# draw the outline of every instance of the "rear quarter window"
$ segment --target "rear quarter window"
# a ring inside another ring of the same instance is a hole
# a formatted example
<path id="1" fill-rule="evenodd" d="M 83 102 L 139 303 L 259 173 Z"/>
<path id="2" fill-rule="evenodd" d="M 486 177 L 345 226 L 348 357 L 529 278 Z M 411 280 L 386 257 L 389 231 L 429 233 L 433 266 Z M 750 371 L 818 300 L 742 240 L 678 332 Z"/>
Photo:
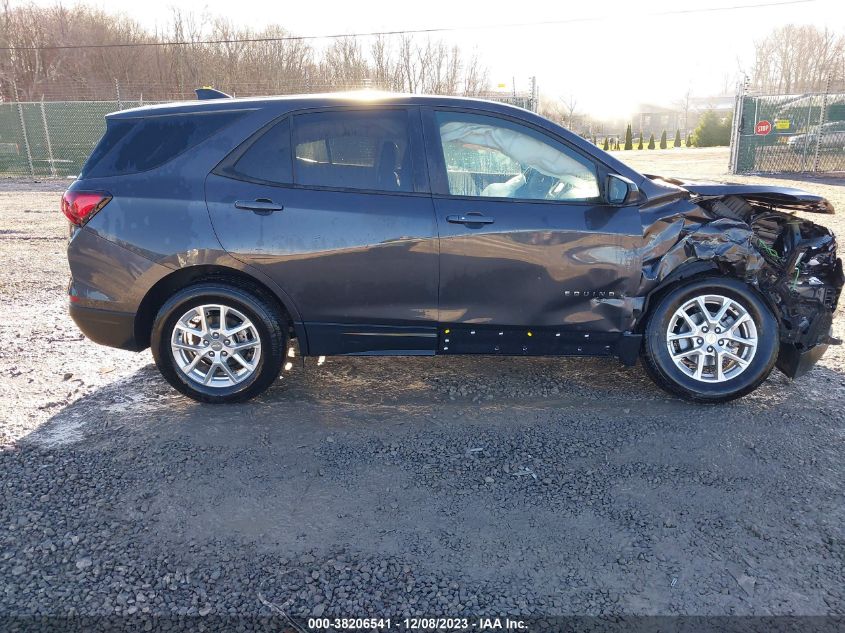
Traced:
<path id="1" fill-rule="evenodd" d="M 102 177 L 143 172 L 160 166 L 201 142 L 242 116 L 240 112 L 213 112 L 155 116 L 133 119 L 115 119 L 108 122 L 106 132 L 84 166 L 80 177 Z"/>
<path id="2" fill-rule="evenodd" d="M 266 182 L 286 184 L 292 182 L 292 171 L 290 133 L 290 120 L 285 119 L 260 136 L 236 161 L 233 166 L 223 168 L 223 175 L 232 176 L 236 178 Z"/>

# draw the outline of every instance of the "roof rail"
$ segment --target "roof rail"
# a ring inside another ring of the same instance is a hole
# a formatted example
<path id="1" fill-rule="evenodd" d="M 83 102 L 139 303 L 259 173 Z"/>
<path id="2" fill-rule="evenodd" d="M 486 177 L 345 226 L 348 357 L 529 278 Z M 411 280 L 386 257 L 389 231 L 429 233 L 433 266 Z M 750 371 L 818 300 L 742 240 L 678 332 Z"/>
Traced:
<path id="1" fill-rule="evenodd" d="M 231 98 L 231 95 L 225 93 L 221 91 L 215 89 L 209 86 L 204 86 L 204 87 L 195 89 L 198 100 L 219 99 L 224 98 Z"/>

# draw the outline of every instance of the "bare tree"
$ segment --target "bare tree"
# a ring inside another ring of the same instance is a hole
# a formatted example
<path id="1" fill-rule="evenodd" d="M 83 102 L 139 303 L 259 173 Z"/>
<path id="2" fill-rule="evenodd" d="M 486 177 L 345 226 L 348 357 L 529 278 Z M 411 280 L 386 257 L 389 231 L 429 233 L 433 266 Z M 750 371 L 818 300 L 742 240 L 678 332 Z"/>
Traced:
<path id="1" fill-rule="evenodd" d="M 259 30 L 238 27 L 228 21 L 174 7 L 166 30 L 150 32 L 129 18 L 83 5 L 42 7 L 30 3 L 12 7 L 9 0 L 1 0 L 0 41 L 8 50 L 0 52 L 0 98 L 13 99 L 16 85 L 21 99 L 53 98 L 57 99 L 112 98 L 117 81 L 126 100 L 143 93 L 146 100 L 186 97 L 198 86 L 211 85 L 237 94 L 286 93 L 322 91 L 371 86 L 398 91 L 450 94 L 478 94 L 487 89 L 487 71 L 476 55 L 466 56 L 459 48 L 440 41 L 408 35 L 364 39 L 340 38 L 324 49 L 315 49 L 306 40 L 283 39 L 291 34 L 279 25 L 269 25 Z M 93 45 L 89 48 L 57 49 L 51 47 L 81 44 Z"/>
<path id="2" fill-rule="evenodd" d="M 681 99 L 675 102 L 675 104 L 682 113 L 681 124 L 684 134 L 687 134 L 689 130 L 689 114 L 691 106 L 691 100 L 692 92 L 689 87 Z"/>
<path id="3" fill-rule="evenodd" d="M 571 94 L 566 97 L 561 99 L 563 105 L 567 114 L 567 126 L 570 130 L 574 130 L 574 120 L 577 110 L 577 100 L 574 94 Z"/>
<path id="4" fill-rule="evenodd" d="M 826 28 L 821 30 L 813 26 L 791 24 L 776 29 L 768 36 L 755 44 L 755 58 L 751 72 L 753 89 L 758 91 L 784 94 L 822 91 L 829 77 L 836 88 L 841 88 L 845 83 L 845 37 Z"/>

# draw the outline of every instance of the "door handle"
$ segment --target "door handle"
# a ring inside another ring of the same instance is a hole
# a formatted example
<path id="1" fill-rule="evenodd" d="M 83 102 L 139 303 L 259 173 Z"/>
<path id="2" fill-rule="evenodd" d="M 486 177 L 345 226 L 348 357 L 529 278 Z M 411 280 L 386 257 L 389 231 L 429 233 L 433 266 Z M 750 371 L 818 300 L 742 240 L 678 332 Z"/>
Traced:
<path id="1" fill-rule="evenodd" d="M 280 211 L 284 209 L 283 205 L 278 204 L 267 198 L 260 198 L 253 201 L 238 200 L 233 204 L 237 209 L 250 210 L 257 213 L 268 214 L 274 211 Z"/>
<path id="2" fill-rule="evenodd" d="M 491 224 L 495 222 L 495 218 L 489 217 L 477 212 L 469 212 L 466 214 L 460 214 L 448 215 L 446 219 L 449 223 L 466 224 Z"/>

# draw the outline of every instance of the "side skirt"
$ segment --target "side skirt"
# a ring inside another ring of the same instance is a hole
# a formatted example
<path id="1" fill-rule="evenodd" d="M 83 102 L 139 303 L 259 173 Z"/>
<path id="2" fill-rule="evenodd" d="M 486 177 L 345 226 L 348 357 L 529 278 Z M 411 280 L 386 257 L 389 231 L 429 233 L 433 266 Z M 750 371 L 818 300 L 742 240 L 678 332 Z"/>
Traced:
<path id="1" fill-rule="evenodd" d="M 594 356 L 617 357 L 626 365 L 635 365 L 642 345 L 642 335 L 629 333 L 579 332 L 550 327 L 533 328 L 462 324 L 443 324 L 439 327 L 401 326 L 309 322 L 304 324 L 307 335 L 309 356 L 334 355 L 402 356 L 483 354 L 488 355 L 547 356 Z"/>
<path id="2" fill-rule="evenodd" d="M 550 327 L 539 328 L 457 324 L 453 325 L 442 325 L 438 330 L 437 355 L 462 354 L 513 355 L 530 356 L 615 356 L 628 366 L 636 364 L 642 342 L 642 335 L 633 333 L 579 332 Z"/>
<path id="3" fill-rule="evenodd" d="M 393 326 L 385 325 L 308 322 L 304 324 L 308 340 L 308 355 L 314 356 L 323 355 L 435 355 L 437 340 L 437 329 L 433 326 Z"/>

